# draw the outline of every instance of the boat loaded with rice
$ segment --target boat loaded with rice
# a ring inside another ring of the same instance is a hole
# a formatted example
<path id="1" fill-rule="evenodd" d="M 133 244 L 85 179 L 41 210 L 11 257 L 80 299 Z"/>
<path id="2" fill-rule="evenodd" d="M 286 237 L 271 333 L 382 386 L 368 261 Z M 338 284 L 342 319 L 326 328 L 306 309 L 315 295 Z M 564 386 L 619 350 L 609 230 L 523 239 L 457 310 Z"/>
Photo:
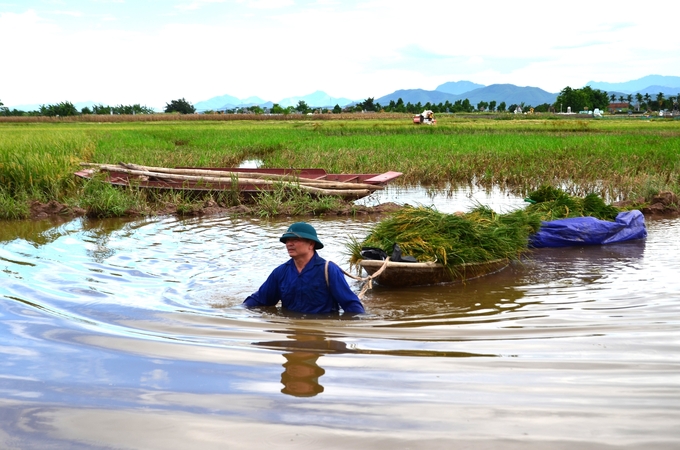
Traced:
<path id="1" fill-rule="evenodd" d="M 378 190 L 382 190 L 384 185 L 403 174 L 392 171 L 370 174 L 329 174 L 324 169 L 310 168 L 306 169 L 282 168 L 235 168 L 181 167 L 173 168 L 153 167 L 122 163 L 116 165 L 106 164 L 80 163 L 86 168 L 75 173 L 79 177 L 92 180 L 99 172 L 102 181 L 118 186 L 132 186 L 136 188 L 193 191 L 215 191 L 236 190 L 244 194 L 255 194 L 259 192 L 273 190 L 278 186 L 291 184 L 313 195 L 325 195 L 336 196 L 348 199 L 357 199 L 365 197 Z"/>
<path id="2" fill-rule="evenodd" d="M 467 213 L 446 214 L 427 207 L 405 207 L 376 225 L 362 242 L 349 242 L 350 264 L 366 271 L 378 284 L 396 287 L 462 282 L 500 271 L 512 261 L 527 255 L 533 248 L 584 245 L 603 245 L 645 238 L 647 234 L 642 213 L 637 210 L 624 211 L 607 204 L 597 194 L 588 194 L 584 198 L 574 197 L 557 188 L 545 186 L 530 194 L 526 200 L 531 204 L 525 208 L 503 214 L 496 213 L 487 207 L 479 205 Z"/>
<path id="3" fill-rule="evenodd" d="M 540 219 L 536 216 L 525 214 L 521 211 L 508 214 L 497 214 L 487 207 L 479 206 L 467 213 L 447 214 L 430 207 L 419 207 L 405 206 L 377 224 L 362 242 L 355 241 L 348 244 L 351 265 L 364 269 L 379 285 L 397 287 L 463 282 L 500 271 L 527 251 L 528 236 L 540 228 Z"/>

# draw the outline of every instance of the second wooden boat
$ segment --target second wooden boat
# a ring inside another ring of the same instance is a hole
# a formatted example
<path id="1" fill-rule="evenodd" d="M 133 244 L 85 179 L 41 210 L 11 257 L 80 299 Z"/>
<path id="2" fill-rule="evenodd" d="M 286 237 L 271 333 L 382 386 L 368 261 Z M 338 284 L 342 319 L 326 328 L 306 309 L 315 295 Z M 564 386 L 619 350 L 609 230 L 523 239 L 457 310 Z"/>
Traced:
<path id="1" fill-rule="evenodd" d="M 275 189 L 277 185 L 291 185 L 316 195 L 329 195 L 342 197 L 348 199 L 358 199 L 369 195 L 374 191 L 382 189 L 385 184 L 403 174 L 395 171 L 369 174 L 330 174 L 322 169 L 312 169 L 274 168 L 270 169 L 185 167 L 174 168 L 152 167 L 129 164 L 112 165 L 83 163 L 87 168 L 75 173 L 76 176 L 87 179 L 93 178 L 97 172 L 102 172 L 102 180 L 113 185 L 152 189 L 199 191 L 212 191 L 237 190 L 242 193 L 251 194 Z"/>

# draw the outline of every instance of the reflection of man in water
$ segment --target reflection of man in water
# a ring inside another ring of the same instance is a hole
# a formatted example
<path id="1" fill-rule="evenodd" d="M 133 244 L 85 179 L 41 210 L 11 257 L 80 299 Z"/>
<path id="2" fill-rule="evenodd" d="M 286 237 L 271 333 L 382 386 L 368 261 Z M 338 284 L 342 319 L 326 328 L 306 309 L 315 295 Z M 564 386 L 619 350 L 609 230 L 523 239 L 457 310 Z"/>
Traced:
<path id="1" fill-rule="evenodd" d="M 290 340 L 281 340 L 258 342 L 252 344 L 268 348 L 283 349 L 287 352 L 281 354 L 287 361 L 283 364 L 284 370 L 281 375 L 282 393 L 299 397 L 311 397 L 323 392 L 325 388 L 319 383 L 319 379 L 326 371 L 317 364 L 317 360 L 325 354 L 344 353 L 353 353 L 344 342 L 328 339 L 322 331 L 314 330 L 288 330 L 284 332 Z"/>
<path id="2" fill-rule="evenodd" d="M 325 369 L 318 366 L 316 362 L 321 354 L 308 352 L 294 352 L 290 353 L 284 353 L 283 356 L 287 361 L 282 365 L 285 369 L 281 376 L 281 382 L 284 386 L 281 390 L 282 393 L 300 397 L 309 397 L 314 396 L 324 391 L 323 386 L 319 384 L 318 378 L 325 374 Z"/>

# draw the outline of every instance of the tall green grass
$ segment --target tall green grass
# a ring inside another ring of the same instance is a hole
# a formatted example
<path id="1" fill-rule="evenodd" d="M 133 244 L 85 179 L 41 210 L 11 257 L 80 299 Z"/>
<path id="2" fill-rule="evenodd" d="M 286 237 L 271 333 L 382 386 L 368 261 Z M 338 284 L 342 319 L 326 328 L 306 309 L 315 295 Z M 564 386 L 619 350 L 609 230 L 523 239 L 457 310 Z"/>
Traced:
<path id="1" fill-rule="evenodd" d="M 279 215 L 299 216 L 302 215 L 315 215 L 320 216 L 343 208 L 344 204 L 342 200 L 336 197 L 325 196 L 319 197 L 310 195 L 310 193 L 295 185 L 278 184 L 270 191 L 262 191 L 255 196 L 255 203 L 261 217 L 271 217 Z"/>
<path id="2" fill-rule="evenodd" d="M 61 200 L 77 186 L 73 174 L 80 161 L 90 159 L 95 149 L 95 142 L 83 131 L 70 128 L 65 130 L 60 127 L 37 125 L 33 124 L 26 126 L 0 126 L 0 184 L 8 194 L 16 197 L 24 195 L 40 200 Z"/>
<path id="3" fill-rule="evenodd" d="M 11 193 L 4 187 L 0 186 L 0 220 L 15 220 L 28 218 L 30 213 L 28 199 L 24 192 L 16 193 Z"/>
<path id="4" fill-rule="evenodd" d="M 120 189 L 104 182 L 97 178 L 85 182 L 78 204 L 87 210 L 88 216 L 99 218 L 116 217 L 121 217 L 132 212 L 139 213 L 144 209 L 145 205 L 143 198 L 143 193 L 137 189 L 133 188 Z"/>
<path id="5" fill-rule="evenodd" d="M 248 159 L 258 159 L 267 167 L 321 167 L 329 172 L 350 173 L 373 173 L 395 170 L 405 174 L 394 183 L 405 185 L 425 185 L 437 188 L 473 184 L 487 187 L 498 186 L 521 195 L 546 184 L 558 186 L 576 195 L 594 192 L 610 201 L 637 197 L 653 191 L 668 190 L 680 193 L 680 121 L 531 119 L 524 117 L 520 120 L 468 119 L 464 117 L 439 115 L 437 126 L 414 126 L 408 117 L 393 118 L 379 115 L 371 115 L 371 120 L 308 120 L 246 121 L 240 120 L 90 123 L 81 122 L 37 123 L 0 123 L 0 184 L 5 189 L 0 195 L 18 201 L 39 200 L 80 201 L 84 184 L 72 175 L 80 161 L 103 163 L 127 162 L 156 166 L 196 166 L 229 167 Z"/>

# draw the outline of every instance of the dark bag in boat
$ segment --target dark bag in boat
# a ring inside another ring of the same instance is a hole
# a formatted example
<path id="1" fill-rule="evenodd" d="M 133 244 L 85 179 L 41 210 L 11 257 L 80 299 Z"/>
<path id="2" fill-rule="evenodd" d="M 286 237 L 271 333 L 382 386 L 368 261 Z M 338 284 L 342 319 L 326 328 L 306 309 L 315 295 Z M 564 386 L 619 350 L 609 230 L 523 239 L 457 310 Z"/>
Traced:
<path id="1" fill-rule="evenodd" d="M 393 247 L 393 252 L 391 257 L 390 260 L 396 262 L 417 262 L 416 258 L 412 256 L 402 256 L 402 252 L 401 249 L 398 244 L 395 243 Z"/>
<path id="2" fill-rule="evenodd" d="M 379 248 L 369 247 L 362 247 L 360 255 L 361 254 L 362 258 L 370 260 L 385 260 L 388 256 L 386 252 Z"/>

